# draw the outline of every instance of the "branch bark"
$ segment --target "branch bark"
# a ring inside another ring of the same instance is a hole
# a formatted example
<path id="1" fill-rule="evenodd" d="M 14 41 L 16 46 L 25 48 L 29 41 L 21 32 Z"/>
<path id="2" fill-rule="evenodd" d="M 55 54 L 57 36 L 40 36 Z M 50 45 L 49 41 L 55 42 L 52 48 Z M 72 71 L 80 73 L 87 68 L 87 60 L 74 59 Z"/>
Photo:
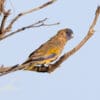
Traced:
<path id="1" fill-rule="evenodd" d="M 40 27 L 43 26 L 52 26 L 60 24 L 59 22 L 51 24 L 47 24 L 44 22 L 48 19 L 46 18 L 43 19 L 38 21 L 30 25 L 26 26 L 23 27 L 16 30 L 15 31 L 8 34 L 0 38 L 0 42 L 1 41 L 15 34 L 23 31 L 27 29 Z"/>
<path id="2" fill-rule="evenodd" d="M 19 13 L 16 17 L 12 19 L 12 20 L 6 28 L 5 30 L 7 30 L 4 32 L 9 32 L 12 28 L 13 24 L 21 17 L 25 15 L 29 14 L 36 11 L 46 7 L 50 5 L 56 1 L 57 0 L 53 0 L 49 1 L 40 6 L 29 10 L 24 12 Z"/>
<path id="3" fill-rule="evenodd" d="M 33 71 L 40 72 L 46 72 L 51 73 L 52 72 L 57 68 L 66 60 L 80 49 L 93 35 L 95 31 L 94 32 L 94 28 L 96 25 L 97 21 L 100 14 L 100 6 L 98 7 L 97 8 L 94 19 L 91 25 L 90 24 L 89 32 L 88 30 L 87 34 L 78 45 L 76 45 L 73 49 L 66 53 L 62 56 L 60 57 L 58 61 L 53 64 L 48 65 L 48 67 L 42 66 L 41 67 L 35 66 L 33 69 Z M 1 72 L 0 76 L 2 76 L 12 72 L 24 69 L 27 65 L 31 65 L 33 63 L 31 62 L 27 63 L 29 64 L 22 66 L 24 65 L 17 65 L 10 67 L 5 67 L 1 66 L 0 69 L 0 74 Z"/>
<path id="4" fill-rule="evenodd" d="M 4 9 L 4 4 L 5 0 L 0 0 L 0 14 L 3 14 L 2 23 L 1 21 L 0 30 L 0 40 L 2 40 L 8 37 L 13 35 L 18 32 L 19 32 L 21 31 L 17 31 L 22 29 L 20 28 L 21 29 L 16 30 L 13 32 L 11 32 L 13 26 L 16 21 L 23 16 L 24 16 L 33 12 L 37 11 L 46 7 L 54 3 L 56 0 L 52 0 L 45 3 L 35 8 L 30 9 L 27 11 L 22 12 L 17 15 L 12 19 L 10 23 L 7 23 L 9 24 L 5 27 L 4 28 L 7 19 L 10 14 L 10 10 L 6 11 Z M 43 26 L 45 26 L 44 24 Z"/>
<path id="5" fill-rule="evenodd" d="M 100 6 L 98 6 L 96 10 L 94 19 L 91 25 L 90 26 L 89 30 L 87 34 L 80 43 L 73 48 L 73 49 L 66 53 L 62 56 L 60 58 L 57 62 L 52 65 L 49 66 L 49 68 L 48 72 L 52 72 L 62 64 L 60 63 L 62 63 L 75 53 L 89 40 L 93 35 L 95 31 L 94 28 L 96 25 L 98 18 L 100 14 Z"/>
<path id="6" fill-rule="evenodd" d="M 4 14 L 3 12 L 3 16 L 0 27 L 0 40 L 5 34 L 5 27 L 6 21 L 8 17 L 10 14 L 10 10 L 7 11 L 6 10 Z"/>
<path id="7" fill-rule="evenodd" d="M 4 10 L 4 6 L 5 0 L 0 0 L 0 15 L 5 12 Z"/>

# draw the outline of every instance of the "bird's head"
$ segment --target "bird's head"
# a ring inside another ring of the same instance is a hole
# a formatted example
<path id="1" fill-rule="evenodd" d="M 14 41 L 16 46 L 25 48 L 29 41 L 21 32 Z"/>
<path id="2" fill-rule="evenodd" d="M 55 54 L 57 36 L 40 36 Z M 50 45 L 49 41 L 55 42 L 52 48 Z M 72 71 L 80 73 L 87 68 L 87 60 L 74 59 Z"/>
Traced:
<path id="1" fill-rule="evenodd" d="M 73 37 L 73 32 L 70 28 L 67 28 L 63 29 L 58 32 L 63 33 L 66 35 L 67 40 L 69 40 L 73 38 L 74 36 Z"/>
<path id="2" fill-rule="evenodd" d="M 67 28 L 63 30 L 66 32 L 67 39 L 69 40 L 73 38 L 74 36 L 73 35 L 73 31 L 71 29 Z"/>

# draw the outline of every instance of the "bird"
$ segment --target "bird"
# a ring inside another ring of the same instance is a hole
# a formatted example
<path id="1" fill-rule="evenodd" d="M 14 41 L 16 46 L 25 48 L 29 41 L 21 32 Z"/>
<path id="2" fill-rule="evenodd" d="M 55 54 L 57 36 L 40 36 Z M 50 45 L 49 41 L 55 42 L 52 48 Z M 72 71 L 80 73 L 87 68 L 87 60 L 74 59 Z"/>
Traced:
<path id="1" fill-rule="evenodd" d="M 23 63 L 21 64 L 23 65 L 27 65 L 28 63 L 32 63 L 29 67 L 29 65 L 23 69 L 25 70 L 32 71 L 32 70 L 35 66 L 48 65 L 57 60 L 57 59 L 61 54 L 64 48 L 64 47 L 69 40 L 73 38 L 73 33 L 72 29 L 68 28 L 64 28 L 64 29 L 59 30 L 56 35 L 51 38 L 46 42 L 43 44 L 29 55 L 28 59 Z"/>

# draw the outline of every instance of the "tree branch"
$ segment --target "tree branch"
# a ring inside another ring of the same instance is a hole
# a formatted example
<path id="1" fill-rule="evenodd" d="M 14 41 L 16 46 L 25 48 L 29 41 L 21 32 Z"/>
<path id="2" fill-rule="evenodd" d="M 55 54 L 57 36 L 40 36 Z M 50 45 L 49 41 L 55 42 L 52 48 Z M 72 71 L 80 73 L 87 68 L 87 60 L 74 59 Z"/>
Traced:
<path id="1" fill-rule="evenodd" d="M 62 64 L 60 63 L 62 63 L 66 60 L 72 55 L 78 51 L 88 40 L 92 37 L 95 31 L 94 32 L 94 28 L 96 25 L 97 21 L 100 14 L 100 6 L 98 6 L 95 14 L 95 17 L 91 25 L 87 34 L 80 43 L 73 48 L 73 49 L 66 53 L 62 56 L 60 58 L 57 62 L 52 65 L 49 66 L 49 68 L 48 72 L 52 72 Z"/>
<path id="2" fill-rule="evenodd" d="M 0 15 L 4 13 L 5 11 L 4 10 L 4 6 L 5 0 L 0 0 Z"/>
<path id="3" fill-rule="evenodd" d="M 27 29 L 39 27 L 44 26 L 51 26 L 61 24 L 59 22 L 51 24 L 49 24 L 43 23 L 48 19 L 46 18 L 42 19 L 44 20 L 40 20 L 38 21 L 33 24 L 26 26 L 23 27 L 14 31 L 15 32 L 12 32 L 0 38 L 0 41 L 2 41 L 2 40 L 7 38 L 15 34 L 23 31 Z"/>
<path id="4" fill-rule="evenodd" d="M 12 28 L 13 24 L 21 17 L 27 14 L 29 14 L 36 11 L 46 7 L 51 4 L 55 2 L 57 0 L 53 0 L 49 1 L 40 6 L 29 10 L 24 12 L 20 13 L 14 18 L 13 19 L 10 23 L 6 28 L 5 30 L 7 30 L 4 32 L 9 32 Z"/>
<path id="5" fill-rule="evenodd" d="M 98 18 L 100 14 L 100 6 L 99 6 L 96 11 L 95 17 L 91 25 L 87 34 L 80 43 L 73 48 L 73 49 L 66 53 L 62 56 L 60 57 L 58 61 L 53 64 L 48 65 L 48 67 L 42 66 L 41 67 L 35 66 L 33 69 L 33 71 L 40 72 L 47 72 L 51 73 L 52 72 L 57 68 L 66 60 L 80 49 L 93 35 L 95 31 L 94 32 L 94 28 L 97 22 Z M 23 66 L 24 65 L 17 65 L 10 67 L 5 67 L 1 66 L 0 71 L 1 74 L 0 75 L 1 76 L 12 72 L 24 69 L 27 65 L 31 65 L 33 63 L 31 62 L 27 63 L 27 64 Z"/>
<path id="6" fill-rule="evenodd" d="M 6 10 L 4 14 L 3 12 L 3 16 L 0 27 L 0 38 L 2 38 L 5 34 L 5 29 L 4 29 L 6 22 L 7 19 L 10 14 L 10 10 L 7 11 Z"/>

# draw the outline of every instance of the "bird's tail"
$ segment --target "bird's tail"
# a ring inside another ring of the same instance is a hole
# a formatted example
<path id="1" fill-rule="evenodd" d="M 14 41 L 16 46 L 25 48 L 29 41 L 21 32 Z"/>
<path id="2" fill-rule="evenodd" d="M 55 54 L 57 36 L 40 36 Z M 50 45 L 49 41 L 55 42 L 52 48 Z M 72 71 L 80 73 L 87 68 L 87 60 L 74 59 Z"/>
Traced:
<path id="1" fill-rule="evenodd" d="M 42 66 L 36 66 L 37 64 L 35 61 L 34 63 L 30 60 L 25 61 L 23 64 L 20 65 L 25 66 L 24 69 L 25 70 L 38 72 L 47 72 L 48 71 L 48 67 Z M 29 64 L 29 62 L 30 62 L 30 63 Z M 31 62 L 32 62 L 32 63 L 31 64 Z"/>
<path id="2" fill-rule="evenodd" d="M 25 66 L 24 70 L 27 70 L 32 71 L 34 68 L 36 64 L 35 63 L 29 64 L 25 63 L 27 64 L 21 64 Z"/>
<path id="3" fill-rule="evenodd" d="M 26 66 L 28 67 L 23 70 L 25 70 L 38 72 L 43 72 L 41 73 L 45 72 L 48 72 L 48 67 L 42 66 L 35 66 L 35 64 L 31 66 Z"/>

